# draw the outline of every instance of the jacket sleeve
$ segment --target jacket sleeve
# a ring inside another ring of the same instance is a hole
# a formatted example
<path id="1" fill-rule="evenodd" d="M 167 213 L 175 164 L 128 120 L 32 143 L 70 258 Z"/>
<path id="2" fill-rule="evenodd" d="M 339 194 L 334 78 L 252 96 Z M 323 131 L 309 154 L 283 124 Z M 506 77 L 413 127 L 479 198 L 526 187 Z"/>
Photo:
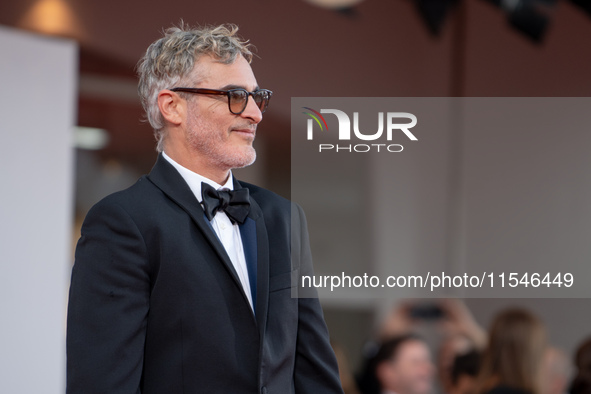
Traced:
<path id="1" fill-rule="evenodd" d="M 121 206 L 104 200 L 91 209 L 84 222 L 81 237 L 77 245 L 69 296 L 67 331 L 67 394 L 86 393 L 132 394 L 140 392 L 147 315 L 149 307 L 150 279 L 148 273 L 148 259 L 146 246 L 137 225 Z"/>
<path id="2" fill-rule="evenodd" d="M 322 309 L 315 289 L 300 289 L 298 304 L 298 328 L 294 380 L 296 394 L 303 394 L 312 393 L 316 394 L 343 393 L 339 377 L 338 367 L 333 349 L 330 344 L 329 335 L 324 319 Z M 304 275 L 313 275 L 312 259 L 305 216 L 302 209 L 295 203 L 292 208 L 292 261 L 299 261 L 299 267 L 293 267 L 299 270 L 298 284 L 302 284 L 300 278 Z"/>

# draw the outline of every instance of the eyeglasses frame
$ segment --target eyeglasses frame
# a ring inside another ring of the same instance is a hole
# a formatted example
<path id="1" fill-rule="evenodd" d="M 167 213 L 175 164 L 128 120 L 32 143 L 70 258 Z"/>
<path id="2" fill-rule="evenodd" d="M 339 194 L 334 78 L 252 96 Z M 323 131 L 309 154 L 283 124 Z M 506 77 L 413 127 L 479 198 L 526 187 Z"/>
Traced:
<path id="1" fill-rule="evenodd" d="M 176 87 L 174 88 L 168 89 L 174 92 L 181 92 L 197 94 L 214 95 L 226 95 L 228 98 L 228 108 L 230 112 L 235 115 L 239 115 L 244 112 L 248 104 L 248 98 L 245 100 L 243 109 L 239 112 L 232 111 L 231 107 L 231 103 L 230 94 L 235 91 L 241 91 L 245 92 L 255 100 L 255 94 L 259 92 L 267 92 L 268 94 L 267 105 L 262 109 L 257 105 L 262 114 L 266 112 L 268 105 L 273 93 L 271 90 L 265 89 L 258 89 L 252 92 L 250 92 L 243 88 L 238 88 L 226 90 L 222 90 L 202 88 L 197 88 Z"/>

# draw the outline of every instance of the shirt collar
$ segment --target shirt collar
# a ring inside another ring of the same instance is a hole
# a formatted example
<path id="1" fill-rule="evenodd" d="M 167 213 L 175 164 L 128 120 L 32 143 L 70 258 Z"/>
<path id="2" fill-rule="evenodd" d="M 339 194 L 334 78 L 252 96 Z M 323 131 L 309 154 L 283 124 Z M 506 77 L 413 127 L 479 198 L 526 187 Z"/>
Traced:
<path id="1" fill-rule="evenodd" d="M 215 182 L 182 166 L 175 161 L 163 152 L 162 151 L 162 156 L 178 171 L 188 185 L 191 190 L 199 202 L 201 203 L 202 199 L 201 187 L 201 183 L 204 182 L 215 188 L 217 190 L 224 188 L 226 189 L 233 190 L 233 176 L 231 172 L 227 180 L 223 186 Z"/>

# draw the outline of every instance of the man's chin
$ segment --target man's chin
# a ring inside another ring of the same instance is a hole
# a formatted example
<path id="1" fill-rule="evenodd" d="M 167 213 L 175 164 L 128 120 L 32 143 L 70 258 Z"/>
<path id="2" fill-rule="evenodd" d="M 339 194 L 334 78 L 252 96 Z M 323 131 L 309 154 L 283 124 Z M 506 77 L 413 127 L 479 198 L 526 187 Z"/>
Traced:
<path id="1" fill-rule="evenodd" d="M 254 148 L 250 147 L 239 154 L 234 155 L 232 159 L 231 168 L 243 168 L 248 166 L 252 164 L 256 161 L 256 152 Z"/>

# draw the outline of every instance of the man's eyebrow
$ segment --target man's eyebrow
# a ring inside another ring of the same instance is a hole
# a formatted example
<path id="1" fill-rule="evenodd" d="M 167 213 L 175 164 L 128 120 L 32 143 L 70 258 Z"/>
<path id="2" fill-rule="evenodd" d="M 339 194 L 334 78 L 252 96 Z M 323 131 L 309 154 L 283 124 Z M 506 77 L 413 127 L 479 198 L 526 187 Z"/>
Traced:
<path id="1" fill-rule="evenodd" d="M 233 84 L 228 84 L 230 85 L 226 85 L 220 88 L 219 90 L 225 90 L 236 89 L 240 88 L 244 89 L 248 91 L 249 89 L 245 86 Z M 258 84 L 253 90 L 254 91 L 258 90 L 259 88 Z"/>

